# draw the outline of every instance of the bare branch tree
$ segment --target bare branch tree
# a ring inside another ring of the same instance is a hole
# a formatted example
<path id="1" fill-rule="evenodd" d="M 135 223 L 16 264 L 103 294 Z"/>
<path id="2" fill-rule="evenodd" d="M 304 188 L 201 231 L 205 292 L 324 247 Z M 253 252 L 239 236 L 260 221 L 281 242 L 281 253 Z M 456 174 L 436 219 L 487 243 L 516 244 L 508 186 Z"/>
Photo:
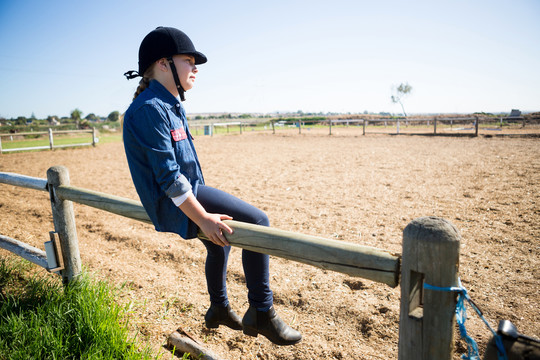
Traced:
<path id="1" fill-rule="evenodd" d="M 393 95 L 391 95 L 391 99 L 393 103 L 398 103 L 401 105 L 403 112 L 404 116 L 407 117 L 402 101 L 403 98 L 411 93 L 412 89 L 412 86 L 407 83 L 401 83 L 400 85 L 396 87 L 394 85 L 393 90 Z"/>

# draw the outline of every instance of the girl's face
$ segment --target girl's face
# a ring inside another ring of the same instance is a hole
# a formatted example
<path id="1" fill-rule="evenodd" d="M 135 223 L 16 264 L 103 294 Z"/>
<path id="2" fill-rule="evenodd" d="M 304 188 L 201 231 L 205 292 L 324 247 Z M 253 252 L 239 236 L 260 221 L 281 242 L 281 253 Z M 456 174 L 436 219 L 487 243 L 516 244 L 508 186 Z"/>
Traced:
<path id="1" fill-rule="evenodd" d="M 182 86 L 185 91 L 189 90 L 193 88 L 196 76 L 198 70 L 195 64 L 195 60 L 193 56 L 187 55 L 174 55 L 173 58 L 178 74 L 179 79 Z"/>

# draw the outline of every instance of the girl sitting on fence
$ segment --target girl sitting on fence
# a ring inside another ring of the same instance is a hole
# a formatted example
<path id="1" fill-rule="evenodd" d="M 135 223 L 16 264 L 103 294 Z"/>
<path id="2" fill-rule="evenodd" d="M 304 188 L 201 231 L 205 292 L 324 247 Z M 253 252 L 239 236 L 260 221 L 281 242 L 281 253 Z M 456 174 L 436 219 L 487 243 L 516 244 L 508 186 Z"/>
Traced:
<path id="1" fill-rule="evenodd" d="M 128 79 L 142 77 L 131 104 L 124 116 L 123 134 L 125 150 L 132 178 L 142 203 L 157 231 L 173 232 L 186 239 L 197 237 L 198 227 L 210 240 L 201 240 L 207 249 L 205 272 L 211 305 L 205 316 L 206 327 L 213 328 L 224 325 L 252 336 L 263 335 L 277 345 L 290 345 L 301 341 L 301 334 L 284 323 L 275 312 L 273 305 L 273 296 L 269 282 L 269 256 L 247 250 L 242 250 L 242 260 L 248 292 L 249 307 L 242 320 L 232 309 L 228 301 L 226 285 L 226 271 L 230 246 L 223 233 L 232 233 L 232 229 L 222 221 L 231 219 L 260 225 L 269 226 L 269 221 L 265 213 L 253 206 L 227 193 L 205 185 L 201 169 L 189 129 L 183 105 L 184 92 L 192 88 L 198 71 L 197 65 L 205 63 L 208 58 L 196 50 L 188 36 L 178 29 L 167 27 L 158 27 L 144 38 L 139 49 L 139 70 L 124 73 Z"/>

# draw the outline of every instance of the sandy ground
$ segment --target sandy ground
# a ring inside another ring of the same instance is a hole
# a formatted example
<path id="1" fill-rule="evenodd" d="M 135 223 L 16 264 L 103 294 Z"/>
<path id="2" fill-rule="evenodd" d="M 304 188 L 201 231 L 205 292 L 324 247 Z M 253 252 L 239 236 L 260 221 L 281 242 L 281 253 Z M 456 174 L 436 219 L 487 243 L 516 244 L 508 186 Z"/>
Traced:
<path id="1" fill-rule="evenodd" d="M 249 134 L 208 137 L 198 136 L 195 141 L 207 183 L 247 200 L 266 211 L 273 227 L 366 245 L 401 253 L 402 231 L 413 219 L 423 216 L 444 217 L 461 231 L 460 277 L 470 294 L 494 328 L 500 319 L 509 319 L 525 334 L 540 338 L 540 193 L 540 142 L 538 138 L 476 138 L 374 135 L 363 136 L 337 128 L 330 137 L 324 131 L 299 134 L 293 130 L 276 134 Z M 152 226 L 81 205 L 75 204 L 76 221 L 83 265 L 97 276 L 128 287 L 119 300 L 131 304 L 133 330 L 162 352 L 168 334 L 180 326 L 207 344 L 207 348 L 227 359 L 397 359 L 400 289 L 277 258 L 271 260 L 271 276 L 276 308 L 281 317 L 303 333 L 304 339 L 298 345 L 287 347 L 275 346 L 261 336 L 253 338 L 223 327 L 216 330 L 205 330 L 203 317 L 209 304 L 204 277 L 205 249 L 198 240 L 184 240 L 175 235 L 155 232 Z M 138 200 L 131 180 L 121 142 L 88 148 L 0 155 L 0 171 L 45 178 L 49 166 L 63 165 L 69 168 L 72 185 Z M 41 248 L 53 228 L 48 193 L 0 184 L 0 233 Z M 241 316 L 248 307 L 239 249 L 232 249 L 228 278 L 229 296 L 233 307 Z M 482 354 L 491 333 L 469 309 L 468 331 L 479 344 Z M 454 359 L 458 359 L 465 350 L 464 342 L 456 334 Z M 8 253 L 0 250 L 0 257 Z"/>

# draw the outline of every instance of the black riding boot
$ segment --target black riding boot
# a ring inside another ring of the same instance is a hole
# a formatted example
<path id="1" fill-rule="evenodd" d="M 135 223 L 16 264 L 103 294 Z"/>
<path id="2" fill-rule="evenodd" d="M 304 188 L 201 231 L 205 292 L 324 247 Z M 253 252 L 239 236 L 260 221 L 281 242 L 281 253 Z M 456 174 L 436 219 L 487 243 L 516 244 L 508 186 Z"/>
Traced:
<path id="1" fill-rule="evenodd" d="M 217 328 L 221 325 L 225 325 L 232 329 L 237 330 L 242 330 L 242 325 L 240 317 L 235 313 L 229 305 L 226 307 L 222 307 L 211 305 L 205 316 L 205 322 L 207 328 Z"/>
<path id="2" fill-rule="evenodd" d="M 298 343 L 302 338 L 301 333 L 293 329 L 282 320 L 279 317 L 272 306 L 267 312 L 259 311 L 254 307 L 250 306 L 250 307 L 244 316 L 242 322 L 244 334 L 255 337 L 259 334 L 263 335 L 276 345 L 292 345 Z"/>

